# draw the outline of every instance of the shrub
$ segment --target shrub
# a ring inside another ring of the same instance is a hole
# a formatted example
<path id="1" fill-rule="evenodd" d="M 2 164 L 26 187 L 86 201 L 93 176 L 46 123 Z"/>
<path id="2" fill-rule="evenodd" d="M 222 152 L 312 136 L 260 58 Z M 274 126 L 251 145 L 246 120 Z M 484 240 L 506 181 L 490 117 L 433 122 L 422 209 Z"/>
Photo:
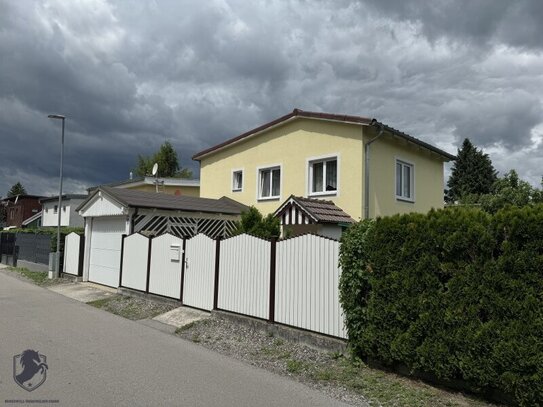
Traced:
<path id="1" fill-rule="evenodd" d="M 264 217 L 256 207 L 252 206 L 249 209 L 241 214 L 241 220 L 236 223 L 236 228 L 235 233 L 237 234 L 246 233 L 263 238 L 269 239 L 273 237 L 279 237 L 280 233 L 280 224 L 279 219 L 270 214 Z"/>
<path id="2" fill-rule="evenodd" d="M 470 390 L 483 392 L 497 388 L 512 396 L 520 405 L 538 405 L 543 399 L 543 205 L 520 208 L 509 207 L 493 215 L 476 209 L 454 208 L 430 212 L 426 215 L 417 214 L 399 215 L 360 223 L 349 229 L 342 239 L 340 261 L 343 271 L 340 282 L 340 298 L 344 309 L 350 344 L 356 355 L 376 359 L 389 366 L 405 365 L 413 372 L 430 374 L 443 381 L 464 381 Z"/>

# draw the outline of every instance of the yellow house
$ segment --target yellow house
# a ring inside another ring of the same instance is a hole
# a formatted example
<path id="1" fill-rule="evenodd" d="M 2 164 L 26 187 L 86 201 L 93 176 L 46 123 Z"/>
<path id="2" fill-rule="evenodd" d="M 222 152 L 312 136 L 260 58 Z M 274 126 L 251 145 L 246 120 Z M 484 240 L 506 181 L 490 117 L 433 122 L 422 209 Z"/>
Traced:
<path id="1" fill-rule="evenodd" d="M 247 205 L 253 205 L 265 214 L 277 212 L 291 196 L 327 200 L 355 220 L 372 217 L 411 212 L 425 212 L 433 208 L 441 208 L 444 204 L 444 162 L 456 159 L 453 155 L 377 121 L 363 117 L 310 112 L 296 109 L 293 112 L 196 154 L 192 158 L 200 162 L 200 196 L 208 198 L 229 197 Z M 301 216 L 304 208 L 297 208 L 295 213 Z M 287 218 L 293 223 L 294 215 Z"/>
<path id="2" fill-rule="evenodd" d="M 138 177 L 118 182 L 107 184 L 104 186 L 127 189 L 131 189 L 149 192 L 155 192 L 164 193 L 172 195 L 196 197 L 200 197 L 200 181 L 196 179 L 196 180 L 176 178 L 161 177 L 157 178 L 149 176 Z M 90 192 L 99 187 L 93 187 L 88 189 Z"/>

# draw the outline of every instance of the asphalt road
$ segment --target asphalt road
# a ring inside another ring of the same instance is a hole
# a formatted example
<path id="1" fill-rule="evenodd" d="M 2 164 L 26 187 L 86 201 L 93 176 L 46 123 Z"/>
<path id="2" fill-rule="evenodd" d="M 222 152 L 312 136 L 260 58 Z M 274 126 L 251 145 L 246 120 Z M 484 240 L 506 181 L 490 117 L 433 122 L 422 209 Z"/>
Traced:
<path id="1" fill-rule="evenodd" d="M 40 405 L 93 406 L 337 406 L 344 405 L 296 382 L 223 356 L 173 336 L 94 308 L 17 279 L 0 272 L 0 404 L 13 405 L 11 400 L 58 400 L 58 403 Z M 13 356 L 26 349 L 33 349 L 46 356 L 48 365 L 47 380 L 38 388 L 29 393 L 17 385 L 13 377 Z"/>

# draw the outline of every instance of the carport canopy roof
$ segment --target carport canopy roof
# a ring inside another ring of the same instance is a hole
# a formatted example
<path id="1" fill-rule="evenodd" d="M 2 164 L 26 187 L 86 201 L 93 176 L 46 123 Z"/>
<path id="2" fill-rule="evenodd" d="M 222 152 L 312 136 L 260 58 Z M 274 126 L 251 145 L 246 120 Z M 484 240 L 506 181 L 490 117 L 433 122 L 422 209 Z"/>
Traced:
<path id="1" fill-rule="evenodd" d="M 226 197 L 218 199 L 171 195 L 163 193 L 157 193 L 128 189 L 114 188 L 102 186 L 89 195 L 89 197 L 79 205 L 76 211 L 83 211 L 95 201 L 97 196 L 105 196 L 126 208 L 139 208 L 171 210 L 190 212 L 215 213 L 234 215 L 238 215 L 249 208 L 248 207 L 236 201 Z"/>

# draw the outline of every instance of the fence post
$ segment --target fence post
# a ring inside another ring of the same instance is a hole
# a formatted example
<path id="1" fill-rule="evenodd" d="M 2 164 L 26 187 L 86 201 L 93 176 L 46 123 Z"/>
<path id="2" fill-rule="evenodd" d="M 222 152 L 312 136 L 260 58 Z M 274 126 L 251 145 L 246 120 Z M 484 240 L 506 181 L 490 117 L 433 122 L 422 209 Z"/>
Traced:
<path id="1" fill-rule="evenodd" d="M 78 272 L 77 274 L 80 278 L 83 274 L 84 254 L 85 242 L 85 236 L 83 235 L 79 235 L 80 239 L 79 255 L 78 260 Z"/>
<path id="2" fill-rule="evenodd" d="M 219 281 L 219 277 L 220 255 L 220 237 L 216 238 L 215 271 L 214 291 L 213 308 L 214 310 L 218 309 L 218 299 Z"/>
<path id="3" fill-rule="evenodd" d="M 122 234 L 121 244 L 120 261 L 119 280 L 118 287 L 120 287 L 122 286 L 122 282 L 123 264 L 124 250 L 126 234 Z"/>
<path id="4" fill-rule="evenodd" d="M 152 241 L 153 237 L 149 237 L 148 253 L 147 270 L 146 290 L 146 293 L 149 293 L 150 272 L 151 265 L 151 261 Z"/>
<path id="5" fill-rule="evenodd" d="M 183 298 L 184 282 L 185 270 L 186 262 L 185 264 L 186 254 L 185 255 L 186 247 L 186 238 L 183 238 L 182 255 L 182 260 L 181 258 L 182 264 L 181 272 L 180 293 L 180 301 L 182 305 L 183 303 Z"/>
<path id="6" fill-rule="evenodd" d="M 269 322 L 272 323 L 275 321 L 275 303 L 276 269 L 276 248 L 277 240 L 274 236 L 271 240 L 270 251 L 270 277 L 269 300 Z"/>

